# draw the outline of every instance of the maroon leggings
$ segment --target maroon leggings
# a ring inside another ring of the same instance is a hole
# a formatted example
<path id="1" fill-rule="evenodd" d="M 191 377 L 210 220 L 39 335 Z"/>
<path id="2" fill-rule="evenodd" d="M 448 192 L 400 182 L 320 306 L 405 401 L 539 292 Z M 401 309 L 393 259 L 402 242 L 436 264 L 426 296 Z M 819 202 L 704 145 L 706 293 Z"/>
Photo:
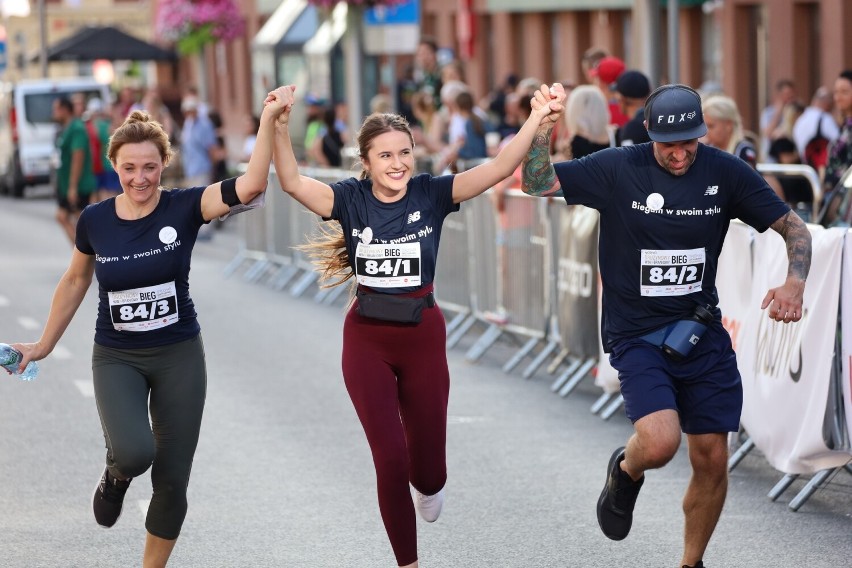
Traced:
<path id="1" fill-rule="evenodd" d="M 439 307 L 424 308 L 422 321 L 418 324 L 399 324 L 366 318 L 357 314 L 357 299 L 345 318 L 342 365 L 345 384 L 369 443 L 377 474 L 378 502 L 384 524 L 398 564 L 404 566 L 417 560 L 416 522 L 409 484 L 425 495 L 437 493 L 446 483 L 446 433 L 449 380 L 446 353 L 446 324 Z"/>

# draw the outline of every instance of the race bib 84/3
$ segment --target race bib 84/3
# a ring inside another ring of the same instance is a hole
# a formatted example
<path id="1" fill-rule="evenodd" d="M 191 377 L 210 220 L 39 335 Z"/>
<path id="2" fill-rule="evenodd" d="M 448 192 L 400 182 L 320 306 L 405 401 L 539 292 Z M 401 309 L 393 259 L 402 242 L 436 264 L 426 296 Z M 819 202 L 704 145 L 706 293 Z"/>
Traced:
<path id="1" fill-rule="evenodd" d="M 147 331 L 168 326 L 178 321 L 179 317 L 177 306 L 175 282 L 171 282 L 153 286 L 114 292 L 108 292 L 110 312 L 114 328 L 120 331 Z"/>
<path id="2" fill-rule="evenodd" d="M 641 296 L 676 296 L 689 294 L 701 290 L 706 257 L 704 248 L 686 250 L 641 250 L 641 265 L 640 286 Z"/>
<path id="3" fill-rule="evenodd" d="M 421 262 L 420 246 L 419 242 L 395 244 L 369 244 L 359 243 L 356 250 L 355 265 L 358 284 L 374 287 L 398 287 L 419 286 L 421 282 Z"/>

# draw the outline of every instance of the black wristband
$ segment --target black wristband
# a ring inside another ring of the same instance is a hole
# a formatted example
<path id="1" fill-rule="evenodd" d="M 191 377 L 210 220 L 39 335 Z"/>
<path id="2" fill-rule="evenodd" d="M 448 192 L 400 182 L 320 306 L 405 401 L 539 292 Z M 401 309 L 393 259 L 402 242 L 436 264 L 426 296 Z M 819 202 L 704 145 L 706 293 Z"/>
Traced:
<path id="1" fill-rule="evenodd" d="M 236 178 L 229 178 L 222 181 L 220 185 L 222 201 L 230 207 L 242 204 L 236 192 Z"/>

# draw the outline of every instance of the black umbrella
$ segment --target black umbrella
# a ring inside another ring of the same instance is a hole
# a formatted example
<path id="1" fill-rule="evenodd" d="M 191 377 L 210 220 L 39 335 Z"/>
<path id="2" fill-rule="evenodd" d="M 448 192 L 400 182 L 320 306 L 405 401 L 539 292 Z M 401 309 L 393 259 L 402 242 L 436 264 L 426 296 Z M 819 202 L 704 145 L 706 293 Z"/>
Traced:
<path id="1" fill-rule="evenodd" d="M 151 61 L 175 61 L 177 56 L 174 52 L 146 42 L 128 34 L 114 27 L 84 27 L 76 33 L 47 48 L 47 61 L 92 61 L 100 59 L 112 60 Z M 38 54 L 32 60 L 38 60 Z"/>

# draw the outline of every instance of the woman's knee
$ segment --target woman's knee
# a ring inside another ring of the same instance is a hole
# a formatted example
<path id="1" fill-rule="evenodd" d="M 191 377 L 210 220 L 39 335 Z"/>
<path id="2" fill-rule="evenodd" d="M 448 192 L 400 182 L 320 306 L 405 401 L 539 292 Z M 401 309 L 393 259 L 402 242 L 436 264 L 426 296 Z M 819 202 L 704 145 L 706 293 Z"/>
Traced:
<path id="1" fill-rule="evenodd" d="M 132 478 L 140 476 L 148 470 L 153 462 L 156 454 L 156 450 L 152 440 L 152 444 L 140 444 L 130 448 L 113 449 L 111 453 L 112 460 L 112 468 L 126 478 Z"/>

